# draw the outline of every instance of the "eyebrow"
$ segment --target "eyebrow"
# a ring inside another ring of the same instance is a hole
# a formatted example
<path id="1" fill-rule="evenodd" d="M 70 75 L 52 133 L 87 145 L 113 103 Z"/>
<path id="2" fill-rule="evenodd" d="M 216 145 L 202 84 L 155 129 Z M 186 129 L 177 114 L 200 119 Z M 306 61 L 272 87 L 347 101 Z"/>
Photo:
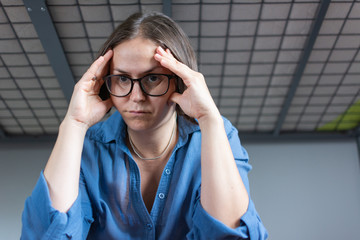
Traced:
<path id="1" fill-rule="evenodd" d="M 146 71 L 142 72 L 144 74 L 149 73 L 157 69 L 162 69 L 164 68 L 160 66 L 156 66 Z M 122 70 L 118 68 L 114 68 L 114 71 L 121 72 L 119 73 L 126 74 L 131 74 L 126 71 Z"/>

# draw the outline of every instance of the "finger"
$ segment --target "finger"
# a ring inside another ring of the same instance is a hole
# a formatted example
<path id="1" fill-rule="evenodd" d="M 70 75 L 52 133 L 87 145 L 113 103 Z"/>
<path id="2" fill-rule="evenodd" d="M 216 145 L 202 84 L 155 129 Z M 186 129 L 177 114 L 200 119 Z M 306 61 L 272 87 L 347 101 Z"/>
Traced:
<path id="1" fill-rule="evenodd" d="M 100 56 L 97 60 L 96 59 L 93 63 L 85 73 L 83 76 L 86 80 L 95 79 L 99 79 L 98 73 L 101 72 L 104 67 L 112 56 L 112 50 L 109 50 L 104 56 Z M 97 78 L 94 78 L 95 77 Z"/>
<path id="2" fill-rule="evenodd" d="M 172 94 L 169 99 L 170 101 L 175 103 L 179 105 L 180 105 L 179 102 L 180 104 L 180 99 L 182 95 L 179 93 L 176 92 L 172 93 Z"/>
<path id="3" fill-rule="evenodd" d="M 168 69 L 184 80 L 185 79 L 189 78 L 191 75 L 191 71 L 194 71 L 189 68 L 189 67 L 175 59 L 175 58 L 171 53 L 169 49 L 165 50 L 159 46 L 156 50 L 155 59 L 164 67 Z"/>

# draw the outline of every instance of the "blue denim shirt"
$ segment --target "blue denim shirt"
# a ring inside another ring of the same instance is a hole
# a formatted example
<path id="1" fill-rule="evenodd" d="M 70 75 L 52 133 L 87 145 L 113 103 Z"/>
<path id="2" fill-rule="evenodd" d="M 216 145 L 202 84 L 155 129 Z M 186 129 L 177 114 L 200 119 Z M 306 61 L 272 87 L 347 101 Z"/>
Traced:
<path id="1" fill-rule="evenodd" d="M 88 130 L 85 140 L 82 157 L 79 195 L 67 213 L 59 212 L 51 206 L 47 184 L 42 173 L 32 194 L 26 201 L 22 218 L 23 224 L 21 239 L 142 239 L 267 239 L 267 233 L 256 211 L 253 203 L 250 198 L 248 210 L 241 218 L 241 224 L 238 228 L 234 229 L 228 227 L 208 214 L 201 205 L 200 200 L 201 176 L 201 134 L 199 126 L 191 123 L 182 117 L 178 117 L 179 138 L 176 146 L 163 171 L 151 212 L 149 213 L 142 199 L 140 188 L 140 172 L 126 144 L 126 126 L 119 113 L 115 112 L 107 121 L 99 123 Z M 251 168 L 248 162 L 248 154 L 240 143 L 237 130 L 224 117 L 224 124 L 239 172 L 249 193 L 249 186 L 247 174 Z"/>

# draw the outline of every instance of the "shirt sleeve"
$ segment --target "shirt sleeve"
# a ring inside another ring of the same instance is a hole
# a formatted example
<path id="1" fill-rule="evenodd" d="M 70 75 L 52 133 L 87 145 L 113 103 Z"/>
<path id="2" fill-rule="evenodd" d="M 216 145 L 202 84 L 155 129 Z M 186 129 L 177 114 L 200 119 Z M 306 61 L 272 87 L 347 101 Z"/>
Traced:
<path id="1" fill-rule="evenodd" d="M 22 216 L 22 230 L 21 239 L 25 240 L 30 239 L 52 239 L 56 240 L 61 239 L 86 239 L 90 226 L 93 221 L 91 208 L 83 181 L 80 181 L 80 186 L 79 195 L 69 210 L 65 213 L 59 211 L 53 208 L 50 199 L 47 183 L 42 172 L 41 173 L 39 179 L 30 197 L 27 198 Z"/>
<path id="2" fill-rule="evenodd" d="M 194 228 L 188 236 L 191 239 L 245 239 L 260 240 L 267 239 L 268 234 L 255 208 L 254 204 L 250 198 L 248 208 L 244 215 L 240 218 L 240 226 L 234 229 L 227 226 L 213 217 L 204 210 L 200 202 L 200 196 L 196 202 L 193 216 Z M 238 131 L 234 128 L 228 120 L 224 119 L 225 127 L 237 166 L 240 175 L 250 197 L 248 176 L 248 172 L 252 169 L 248 161 L 248 155 L 245 149 L 241 145 L 238 135 Z"/>

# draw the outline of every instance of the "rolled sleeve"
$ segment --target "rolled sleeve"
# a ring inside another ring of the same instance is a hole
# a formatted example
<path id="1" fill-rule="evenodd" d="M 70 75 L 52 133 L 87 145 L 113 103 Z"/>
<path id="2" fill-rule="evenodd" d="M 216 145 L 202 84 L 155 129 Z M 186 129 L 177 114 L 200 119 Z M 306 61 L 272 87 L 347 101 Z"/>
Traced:
<path id="1" fill-rule="evenodd" d="M 81 191 L 79 191 L 79 195 L 69 210 L 65 213 L 58 211 L 52 207 L 47 183 L 42 172 L 41 172 L 40 176 L 31 196 L 27 198 L 22 217 L 22 232 L 21 239 L 85 239 L 93 218 L 89 217 L 86 217 L 90 215 L 90 209 L 82 207 L 81 198 Z"/>

